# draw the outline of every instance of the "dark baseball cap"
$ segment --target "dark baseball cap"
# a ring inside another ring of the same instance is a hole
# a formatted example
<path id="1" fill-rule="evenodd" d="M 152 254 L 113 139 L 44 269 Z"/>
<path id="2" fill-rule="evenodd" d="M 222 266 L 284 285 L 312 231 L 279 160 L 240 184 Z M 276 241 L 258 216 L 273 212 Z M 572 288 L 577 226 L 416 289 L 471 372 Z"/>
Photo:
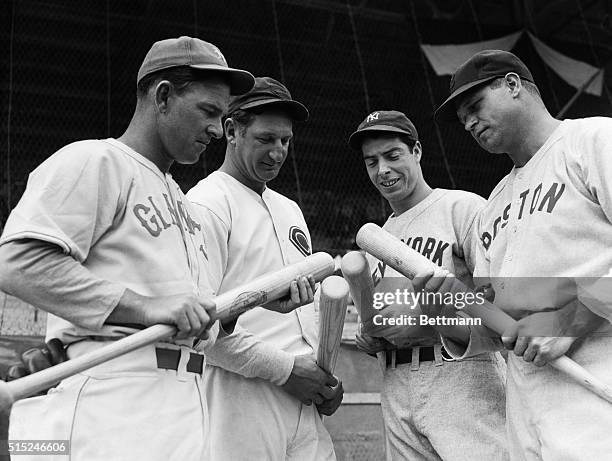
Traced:
<path id="1" fill-rule="evenodd" d="M 154 43 L 144 59 L 137 76 L 137 83 L 150 74 L 167 68 L 186 66 L 196 69 L 213 71 L 227 74 L 230 86 L 230 94 L 235 95 L 245 93 L 253 87 L 254 81 L 253 75 L 247 71 L 228 67 L 227 62 L 220 50 L 214 45 L 199 39 L 185 36 L 177 38 L 162 40 Z"/>
<path id="2" fill-rule="evenodd" d="M 350 147 L 355 150 L 361 150 L 361 145 L 364 137 L 370 132 L 384 132 L 395 133 L 408 136 L 414 142 L 418 141 L 418 133 L 413 123 L 407 117 L 404 113 L 397 111 L 374 111 L 367 116 L 359 125 L 356 131 L 350 135 L 348 142 Z"/>
<path id="3" fill-rule="evenodd" d="M 232 114 L 236 110 L 246 110 L 265 107 L 263 106 L 277 107 L 286 111 L 294 121 L 304 122 L 309 118 L 309 112 L 305 106 L 301 103 L 292 99 L 290 92 L 285 86 L 276 80 L 270 77 L 256 77 L 254 87 L 246 93 L 232 98 L 229 105 L 228 114 Z"/>
<path id="4" fill-rule="evenodd" d="M 506 51 L 498 50 L 484 50 L 474 55 L 459 67 L 453 75 L 450 84 L 450 95 L 438 108 L 435 112 L 435 117 L 436 121 L 457 121 L 455 102 L 457 97 L 463 94 L 469 90 L 496 78 L 503 77 L 510 72 L 514 72 L 522 79 L 532 82 L 534 81 L 531 73 L 524 63 L 514 54 Z"/>

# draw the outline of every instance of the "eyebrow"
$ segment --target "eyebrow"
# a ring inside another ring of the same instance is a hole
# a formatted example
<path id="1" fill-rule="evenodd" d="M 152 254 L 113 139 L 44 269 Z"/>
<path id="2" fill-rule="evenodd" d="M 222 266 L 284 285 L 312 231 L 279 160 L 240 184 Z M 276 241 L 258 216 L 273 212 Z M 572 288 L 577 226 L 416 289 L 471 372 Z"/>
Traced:
<path id="1" fill-rule="evenodd" d="M 379 154 L 381 156 L 387 155 L 396 151 L 398 151 L 401 153 L 402 151 L 400 147 L 393 147 Z M 364 155 L 363 158 L 365 160 L 374 158 L 378 156 L 379 155 Z"/>
<path id="2" fill-rule="evenodd" d="M 224 111 L 222 107 L 216 104 L 209 102 L 201 102 L 197 104 L 197 108 L 209 110 L 213 112 L 220 113 L 224 113 Z"/>

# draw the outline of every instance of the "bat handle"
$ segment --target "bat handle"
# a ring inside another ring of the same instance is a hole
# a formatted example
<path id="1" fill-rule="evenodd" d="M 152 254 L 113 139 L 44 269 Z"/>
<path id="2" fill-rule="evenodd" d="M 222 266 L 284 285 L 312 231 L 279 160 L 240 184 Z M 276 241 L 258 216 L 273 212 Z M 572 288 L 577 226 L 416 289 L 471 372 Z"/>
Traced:
<path id="1" fill-rule="evenodd" d="M 610 387 L 587 371 L 581 366 L 567 356 L 562 356 L 548 363 L 554 368 L 564 373 L 569 377 L 610 403 L 612 403 L 612 390 Z"/>

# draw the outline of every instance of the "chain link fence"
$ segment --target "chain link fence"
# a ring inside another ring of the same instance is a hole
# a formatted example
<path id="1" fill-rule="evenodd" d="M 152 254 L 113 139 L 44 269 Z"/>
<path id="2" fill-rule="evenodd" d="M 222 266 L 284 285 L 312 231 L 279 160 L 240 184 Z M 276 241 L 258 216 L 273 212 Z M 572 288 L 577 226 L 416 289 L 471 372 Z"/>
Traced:
<path id="1" fill-rule="evenodd" d="M 405 111 L 416 124 L 424 148 L 423 169 L 428 182 L 435 187 L 458 187 L 486 195 L 511 165 L 503 155 L 493 157 L 479 150 L 459 125 L 441 125 L 439 136 L 432 118 L 433 109 L 446 95 L 449 77 L 437 77 L 422 56 L 418 42 L 433 43 L 479 40 L 475 24 L 448 23 L 441 31 L 440 23 L 418 17 L 421 1 L 407 2 L 393 13 L 373 15 L 357 8 L 357 0 L 301 3 L 293 0 L 230 0 L 222 2 L 187 0 L 166 1 L 70 0 L 7 0 L 2 20 L 0 95 L 2 102 L 2 183 L 0 189 L 0 226 L 24 190 L 29 172 L 60 147 L 75 140 L 121 135 L 129 121 L 135 104 L 135 75 L 144 56 L 154 40 L 182 35 L 194 35 L 220 46 L 231 65 L 248 69 L 256 75 L 268 75 L 284 81 L 295 97 L 309 106 L 312 120 L 296 128 L 295 149 L 278 178 L 270 186 L 300 203 L 312 232 L 314 248 L 339 253 L 354 247 L 354 233 L 366 221 L 382 222 L 390 211 L 368 181 L 360 156 L 350 150 L 346 143 L 347 137 L 370 111 L 391 108 Z M 528 43 L 520 42 L 516 50 L 533 68 L 547 102 L 554 106 L 569 99 L 574 91 L 545 69 Z M 196 166 L 173 166 L 173 174 L 185 191 L 222 164 L 225 143 L 219 141 Z M 610 113 L 610 108 L 599 99 L 583 95 L 568 116 Z M 481 29 L 485 35 L 493 37 L 512 31 Z M 384 13 L 385 1 L 369 2 L 370 7 L 377 5 Z"/>

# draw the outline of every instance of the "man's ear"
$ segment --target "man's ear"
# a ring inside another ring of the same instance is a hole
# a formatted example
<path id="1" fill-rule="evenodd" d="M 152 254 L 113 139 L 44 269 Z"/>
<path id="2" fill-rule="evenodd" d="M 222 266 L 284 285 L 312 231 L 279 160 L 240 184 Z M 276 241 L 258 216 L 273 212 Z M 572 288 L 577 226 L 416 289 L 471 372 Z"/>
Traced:
<path id="1" fill-rule="evenodd" d="M 169 106 L 169 99 L 170 95 L 173 90 L 173 84 L 167 80 L 162 80 L 155 86 L 155 104 L 157 108 L 160 113 L 167 113 Z"/>
<path id="2" fill-rule="evenodd" d="M 419 141 L 416 141 L 415 144 L 412 149 L 412 153 L 417 161 L 419 163 L 422 155 L 422 149 L 421 145 Z"/>
<path id="3" fill-rule="evenodd" d="M 505 75 L 504 79 L 506 84 L 511 91 L 512 96 L 514 97 L 518 96 L 522 87 L 522 83 L 520 78 L 515 72 L 510 72 Z"/>
<path id="4" fill-rule="evenodd" d="M 236 122 L 231 118 L 227 118 L 224 123 L 224 130 L 227 142 L 231 144 L 235 144 L 237 135 L 238 129 Z"/>

